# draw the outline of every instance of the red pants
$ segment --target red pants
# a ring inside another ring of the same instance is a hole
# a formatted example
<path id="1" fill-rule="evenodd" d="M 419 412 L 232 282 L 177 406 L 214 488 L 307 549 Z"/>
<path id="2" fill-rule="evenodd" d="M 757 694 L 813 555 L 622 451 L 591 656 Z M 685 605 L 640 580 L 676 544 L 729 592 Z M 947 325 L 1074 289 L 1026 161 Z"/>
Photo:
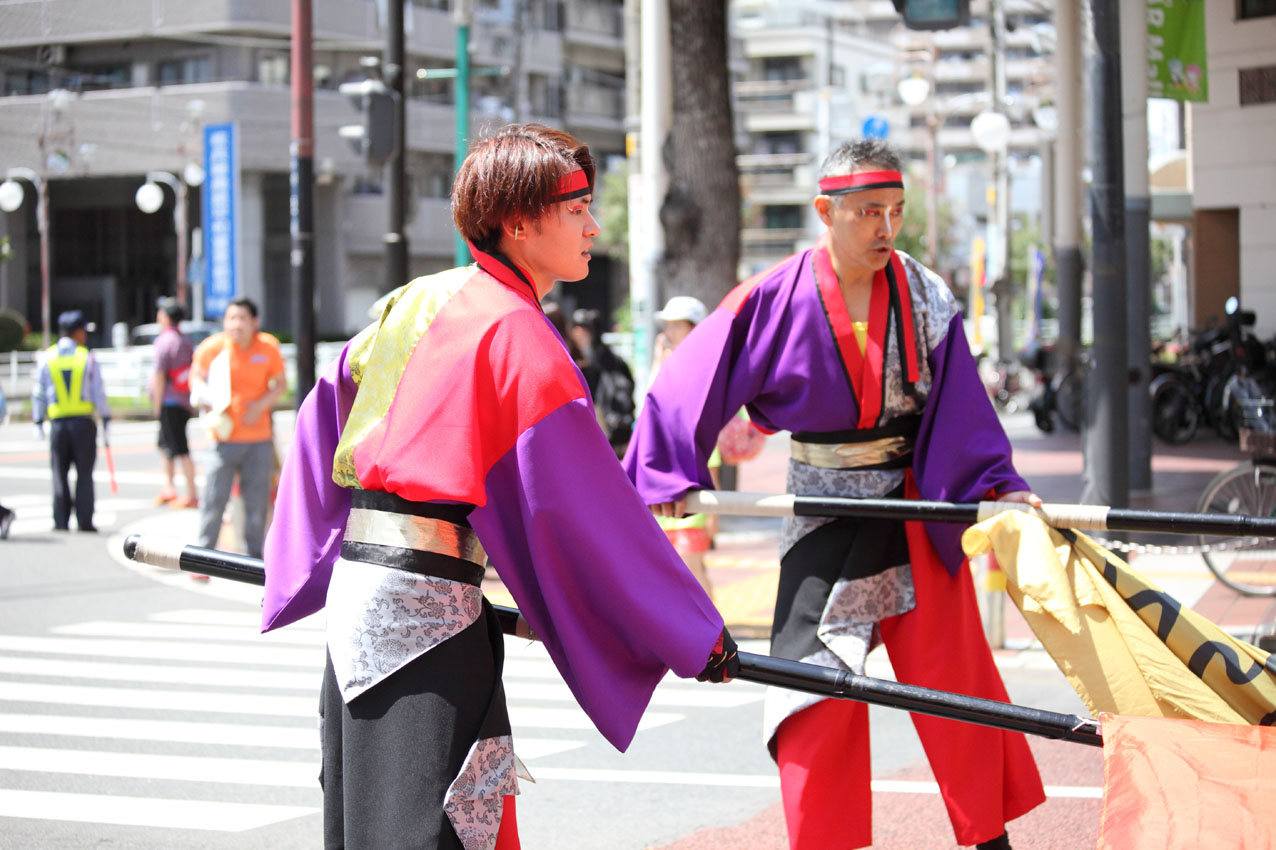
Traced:
<path id="1" fill-rule="evenodd" d="M 868 713 L 866 704 L 828 698 L 784 720 L 777 733 L 776 746 L 785 816 L 792 850 L 839 850 L 871 845 L 871 774 Z M 917 605 L 911 612 L 881 622 L 881 634 L 899 682 L 1009 702 L 984 635 L 969 570 L 963 567 L 954 578 L 943 568 L 920 523 L 906 523 Z M 1007 822 L 1024 814 L 1046 799 L 1041 781 L 1024 735 L 956 721 L 915 714 L 911 717 L 937 781 L 959 844 L 970 846 L 999 836 Z"/>
<path id="2" fill-rule="evenodd" d="M 494 850 L 520 850 L 520 845 L 517 828 L 516 817 L 515 795 L 505 795 L 500 825 Z"/>

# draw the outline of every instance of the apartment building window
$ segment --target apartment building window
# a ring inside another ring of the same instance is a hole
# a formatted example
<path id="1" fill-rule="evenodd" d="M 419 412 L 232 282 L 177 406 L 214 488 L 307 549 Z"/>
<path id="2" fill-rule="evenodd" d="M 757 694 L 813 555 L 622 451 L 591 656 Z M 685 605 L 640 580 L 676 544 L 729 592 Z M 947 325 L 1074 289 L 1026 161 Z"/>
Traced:
<path id="1" fill-rule="evenodd" d="M 800 229 L 803 225 L 803 216 L 805 208 L 800 206 L 782 205 L 784 206 L 766 206 L 763 210 L 764 228 L 769 229 Z"/>
<path id="2" fill-rule="evenodd" d="M 780 57 L 764 57 L 762 61 L 762 78 L 767 81 L 799 81 L 806 78 L 801 57 L 795 56 L 782 56 Z"/>
<path id="3" fill-rule="evenodd" d="M 156 66 L 155 81 L 157 85 L 168 85 L 207 82 L 212 80 L 212 60 L 210 56 L 197 56 L 158 62 Z"/>
<path id="4" fill-rule="evenodd" d="M 453 156 L 449 154 L 433 153 L 414 153 L 411 156 L 410 168 L 416 192 L 419 197 L 425 199 L 445 199 L 449 197 L 453 179 Z"/>
<path id="5" fill-rule="evenodd" d="M 1237 18 L 1244 19 L 1267 17 L 1276 15 L 1276 0 L 1238 0 Z"/>
<path id="6" fill-rule="evenodd" d="M 800 133 L 793 131 L 759 133 L 754 140 L 754 153 L 775 155 L 799 153 L 803 151 L 802 138 Z"/>
<path id="7" fill-rule="evenodd" d="M 113 89 L 131 87 L 131 68 L 126 64 L 80 68 L 76 69 L 68 87 L 74 90 L 85 91 Z"/>
<path id="8" fill-rule="evenodd" d="M 290 77 L 290 57 L 286 53 L 262 51 L 258 54 L 257 65 L 257 81 L 264 85 L 288 85 Z"/>
<path id="9" fill-rule="evenodd" d="M 561 116 L 562 112 L 561 94 L 562 88 L 557 77 L 551 77 L 540 74 L 528 74 L 528 89 L 529 105 L 534 115 L 557 118 Z"/>
<path id="10" fill-rule="evenodd" d="M 31 70 L 9 69 L 4 74 L 5 96 L 18 95 L 45 94 L 51 89 L 49 74 L 40 70 Z"/>

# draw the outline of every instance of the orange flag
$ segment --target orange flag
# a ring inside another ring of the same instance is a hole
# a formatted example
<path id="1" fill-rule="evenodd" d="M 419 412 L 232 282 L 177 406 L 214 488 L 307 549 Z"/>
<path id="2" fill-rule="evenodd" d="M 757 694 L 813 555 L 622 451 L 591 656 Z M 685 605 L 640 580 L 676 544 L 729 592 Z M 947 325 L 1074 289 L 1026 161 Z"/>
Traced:
<path id="1" fill-rule="evenodd" d="M 1181 719 L 1104 714 L 1100 715 L 1104 743 L 1105 789 L 1098 850 L 1249 850 L 1276 846 L 1276 727 L 1223 724 Z"/>

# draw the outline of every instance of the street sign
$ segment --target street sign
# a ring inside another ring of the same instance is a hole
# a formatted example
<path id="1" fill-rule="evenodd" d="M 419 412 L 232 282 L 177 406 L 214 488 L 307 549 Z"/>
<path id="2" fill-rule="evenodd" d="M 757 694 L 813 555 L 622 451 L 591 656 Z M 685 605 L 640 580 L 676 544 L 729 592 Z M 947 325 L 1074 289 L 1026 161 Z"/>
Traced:
<path id="1" fill-rule="evenodd" d="M 875 139 L 886 139 L 889 134 L 889 123 L 885 117 L 877 114 L 866 116 L 862 124 L 861 131 L 861 135 L 866 138 Z"/>
<path id="2" fill-rule="evenodd" d="M 239 242 L 238 213 L 240 190 L 239 158 L 237 126 L 234 122 L 204 126 L 204 161 L 207 171 L 203 195 L 204 258 L 206 263 L 204 312 L 207 317 L 215 318 L 223 315 L 229 302 L 239 295 Z"/>

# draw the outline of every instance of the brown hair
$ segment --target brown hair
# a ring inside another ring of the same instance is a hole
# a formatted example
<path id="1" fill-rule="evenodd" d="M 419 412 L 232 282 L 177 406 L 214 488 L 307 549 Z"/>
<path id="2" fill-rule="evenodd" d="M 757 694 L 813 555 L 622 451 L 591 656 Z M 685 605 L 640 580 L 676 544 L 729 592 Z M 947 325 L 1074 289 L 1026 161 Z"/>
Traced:
<path id="1" fill-rule="evenodd" d="M 532 222 L 549 212 L 560 178 L 578 169 L 584 170 L 592 190 L 596 166 L 588 148 L 568 133 L 537 124 L 506 125 L 473 145 L 457 174 L 452 191 L 452 211 L 455 224 L 461 235 L 481 250 L 490 251 L 497 247 L 503 222 L 516 218 Z"/>

